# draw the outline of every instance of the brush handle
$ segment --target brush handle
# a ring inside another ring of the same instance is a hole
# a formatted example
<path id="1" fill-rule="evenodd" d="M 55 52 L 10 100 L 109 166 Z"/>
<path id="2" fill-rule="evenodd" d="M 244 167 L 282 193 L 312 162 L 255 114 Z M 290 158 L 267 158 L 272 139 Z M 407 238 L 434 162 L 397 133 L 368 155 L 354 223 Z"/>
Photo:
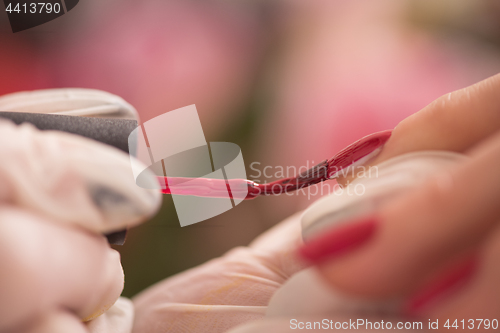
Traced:
<path id="1" fill-rule="evenodd" d="M 57 130 L 78 135 L 98 141 L 112 146 L 132 155 L 135 155 L 135 151 L 129 151 L 128 138 L 130 134 L 138 125 L 137 121 L 128 119 L 100 118 L 83 117 L 62 115 L 34 113 L 8 112 L 0 111 L 0 118 L 8 119 L 19 125 L 23 123 L 30 123 L 40 130 Z"/>

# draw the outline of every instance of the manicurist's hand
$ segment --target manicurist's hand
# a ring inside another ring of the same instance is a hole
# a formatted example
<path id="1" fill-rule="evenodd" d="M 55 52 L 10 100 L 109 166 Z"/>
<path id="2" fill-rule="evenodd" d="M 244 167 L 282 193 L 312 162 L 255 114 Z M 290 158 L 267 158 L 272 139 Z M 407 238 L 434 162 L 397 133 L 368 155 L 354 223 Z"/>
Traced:
<path id="1" fill-rule="evenodd" d="M 0 120 L 0 332 L 25 333 L 129 332 L 132 324 L 133 308 L 130 301 L 120 298 L 124 279 L 118 252 L 110 248 L 103 234 L 118 231 L 141 222 L 157 211 L 161 201 L 160 193 L 136 186 L 132 173 L 130 157 L 117 149 L 80 137 L 60 132 L 40 132 L 30 125 L 17 126 L 8 121 Z M 17 104 L 24 103 L 31 108 L 36 106 L 25 96 Z M 45 111 L 51 99 L 45 95 Z M 51 104 L 56 110 L 58 105 Z"/>

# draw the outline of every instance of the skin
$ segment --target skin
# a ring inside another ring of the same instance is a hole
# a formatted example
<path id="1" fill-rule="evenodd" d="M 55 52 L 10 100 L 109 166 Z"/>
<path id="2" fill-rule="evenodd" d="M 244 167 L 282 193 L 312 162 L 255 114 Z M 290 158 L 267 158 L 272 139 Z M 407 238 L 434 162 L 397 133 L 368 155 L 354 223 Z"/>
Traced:
<path id="1" fill-rule="evenodd" d="M 172 332 L 209 333 L 224 332 L 233 326 L 263 318 L 265 308 L 272 296 L 290 276 L 304 268 L 306 264 L 296 259 L 295 249 L 302 244 L 301 237 L 300 214 L 296 214 L 285 220 L 254 240 L 249 246 L 234 248 L 223 256 L 159 282 L 142 292 L 133 299 L 135 310 L 133 333 L 145 332 L 158 333 Z"/>
<path id="2" fill-rule="evenodd" d="M 458 166 L 445 176 L 436 177 L 423 186 L 381 208 L 375 215 L 380 224 L 373 238 L 362 246 L 334 260 L 327 261 L 318 266 L 319 272 L 329 284 L 345 292 L 366 298 L 379 299 L 398 297 L 406 299 L 419 294 L 448 271 L 473 255 L 478 263 L 470 281 L 461 287 L 424 305 L 416 315 L 443 320 L 452 319 L 487 318 L 492 319 L 500 317 L 500 236 L 500 207 L 497 202 L 500 195 L 500 82 L 500 74 L 474 85 L 441 97 L 419 112 L 407 118 L 398 125 L 381 153 L 371 164 L 376 164 L 395 156 L 409 152 L 423 150 L 447 150 L 464 153 L 471 159 Z"/>

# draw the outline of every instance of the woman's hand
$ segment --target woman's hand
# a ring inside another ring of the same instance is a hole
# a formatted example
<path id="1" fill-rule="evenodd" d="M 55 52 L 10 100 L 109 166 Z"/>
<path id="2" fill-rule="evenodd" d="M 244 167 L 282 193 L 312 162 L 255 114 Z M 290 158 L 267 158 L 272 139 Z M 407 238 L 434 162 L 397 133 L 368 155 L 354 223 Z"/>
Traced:
<path id="1" fill-rule="evenodd" d="M 395 298 L 406 299 L 405 310 L 410 314 L 439 320 L 441 329 L 446 329 L 442 326 L 449 318 L 451 323 L 456 319 L 465 321 L 465 326 L 475 324 L 475 330 L 486 328 L 484 321 L 479 328 L 477 319 L 500 320 L 500 206 L 498 200 L 500 196 L 500 74 L 475 85 L 444 96 L 399 124 L 382 152 L 372 165 L 403 153 L 421 150 L 448 150 L 465 153 L 471 158 L 443 177 L 436 177 L 423 186 L 383 206 L 373 215 L 361 221 L 353 221 L 348 227 L 349 231 L 342 227 L 332 230 L 307 244 L 303 251 L 307 253 L 321 242 L 364 234 L 362 243 L 342 255 L 326 250 L 313 258 L 320 273 L 329 284 L 346 293 L 360 297 L 379 300 Z"/>
<path id="2" fill-rule="evenodd" d="M 449 150 L 468 153 L 473 159 L 455 170 L 449 181 L 445 183 L 434 181 L 381 209 L 377 214 L 377 228 L 371 239 L 350 253 L 331 261 L 326 253 L 317 268 L 332 287 L 369 299 L 384 299 L 398 295 L 409 299 L 442 271 L 458 265 L 454 272 L 472 274 L 474 278 L 461 293 L 446 301 L 442 307 L 420 307 L 417 312 L 428 317 L 458 316 L 483 300 L 487 305 L 495 296 L 498 300 L 500 287 L 491 284 L 499 279 L 499 271 L 494 271 L 495 252 L 500 257 L 499 231 L 494 241 L 495 216 L 499 219 L 495 194 L 500 194 L 500 181 L 494 170 L 500 170 L 500 137 L 492 137 L 500 126 L 500 74 L 472 87 L 444 96 L 413 116 L 406 119 L 395 129 L 392 137 L 374 163 L 408 152 L 422 150 Z M 285 221 L 260 237 L 248 247 L 235 249 L 224 256 L 159 283 L 140 294 L 133 300 L 137 310 L 133 332 L 222 332 L 241 323 L 252 322 L 235 328 L 234 332 L 290 332 L 290 318 L 255 320 L 264 317 L 265 308 L 273 294 L 295 273 L 304 268 L 304 263 L 293 253 L 301 245 L 300 220 L 298 215 Z M 468 315 L 473 319 L 500 314 L 498 304 L 487 312 L 479 308 Z M 464 303 L 467 298 L 475 302 Z"/>

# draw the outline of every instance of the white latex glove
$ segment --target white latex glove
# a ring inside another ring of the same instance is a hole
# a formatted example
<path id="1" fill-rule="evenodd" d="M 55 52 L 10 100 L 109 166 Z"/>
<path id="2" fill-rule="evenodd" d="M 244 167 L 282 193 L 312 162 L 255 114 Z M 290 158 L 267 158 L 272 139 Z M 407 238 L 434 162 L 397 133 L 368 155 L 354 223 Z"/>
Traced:
<path id="1" fill-rule="evenodd" d="M 0 332 L 96 332 L 130 332 L 133 310 L 130 300 L 118 299 L 123 287 L 123 273 L 118 252 L 110 248 L 103 234 L 123 229 L 140 223 L 156 212 L 161 202 L 160 192 L 137 187 L 132 174 L 130 157 L 117 149 L 80 137 L 60 132 L 50 131 L 41 132 L 26 123 L 20 126 L 1 120 L 0 126 Z M 55 91 L 17 94 L 0 99 L 0 110 L 9 111 L 40 112 L 40 108 L 47 112 L 47 105 L 58 111 L 80 110 L 85 102 L 86 90 Z M 95 103 L 108 104 L 109 94 L 90 91 Z M 50 101 L 55 95 L 61 97 L 58 103 L 36 104 L 40 99 Z M 116 302 L 116 306 L 94 321 L 89 321 L 107 311 Z M 115 111 L 123 106 L 115 106 Z"/>

